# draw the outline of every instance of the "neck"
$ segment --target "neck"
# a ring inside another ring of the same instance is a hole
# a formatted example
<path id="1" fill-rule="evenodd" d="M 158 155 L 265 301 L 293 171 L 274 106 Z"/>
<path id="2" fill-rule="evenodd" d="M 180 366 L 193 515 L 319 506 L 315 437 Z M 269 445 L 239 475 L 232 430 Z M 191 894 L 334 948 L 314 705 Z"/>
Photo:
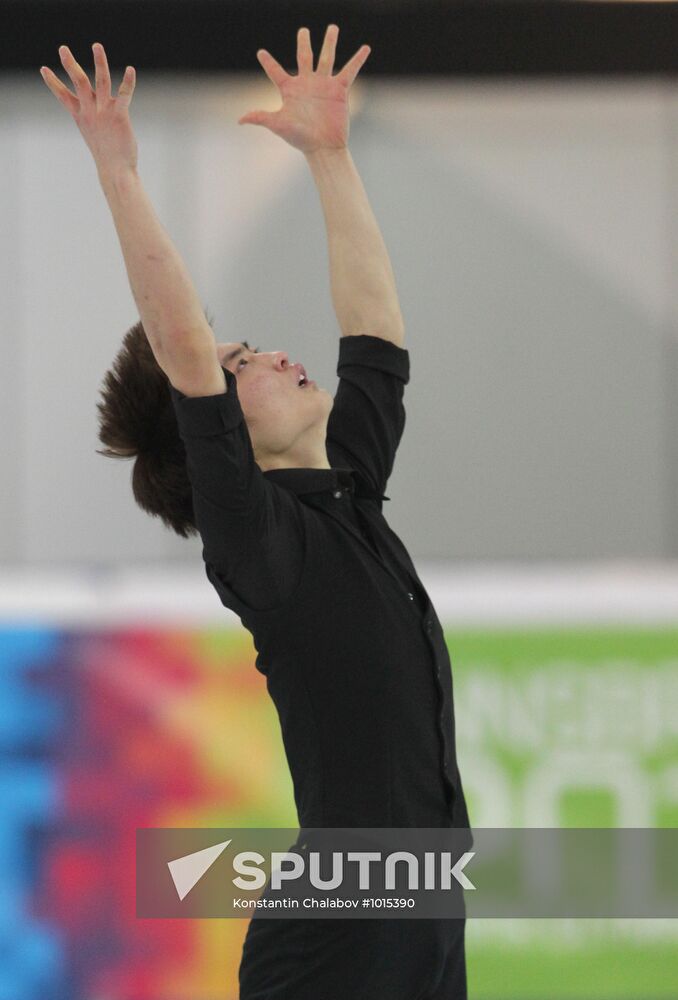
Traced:
<path id="1" fill-rule="evenodd" d="M 311 456 L 297 455 L 290 453 L 283 455 L 271 456 L 265 459 L 256 461 L 263 473 L 274 469 L 295 468 L 306 468 L 329 469 L 331 466 L 327 458 L 326 450 L 322 455 Z"/>
<path id="2" fill-rule="evenodd" d="M 316 435 L 312 440 L 307 436 L 303 440 L 301 439 L 284 451 L 276 453 L 265 452 L 255 455 L 255 460 L 263 472 L 275 469 L 294 468 L 308 468 L 327 469 L 331 468 L 326 451 L 325 438 L 326 430 L 324 427 L 322 440 Z"/>

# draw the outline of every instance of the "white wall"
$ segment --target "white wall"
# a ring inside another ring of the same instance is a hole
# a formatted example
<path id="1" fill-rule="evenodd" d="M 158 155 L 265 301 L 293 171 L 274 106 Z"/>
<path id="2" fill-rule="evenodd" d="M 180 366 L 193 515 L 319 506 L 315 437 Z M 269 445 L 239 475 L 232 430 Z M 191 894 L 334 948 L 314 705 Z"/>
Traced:
<path id="1" fill-rule="evenodd" d="M 407 390 L 407 425 L 385 512 L 415 557 L 450 560 L 678 556 L 678 351 L 676 273 L 678 182 L 678 96 L 669 82 L 607 80 L 603 82 L 369 82 L 357 93 L 350 145 L 393 259 L 412 362 L 412 380 Z M 36 75 L 3 76 L 0 112 L 0 422 L 0 561 L 8 566 L 192 562 L 200 558 L 201 542 L 180 540 L 135 507 L 129 485 L 131 466 L 95 455 L 97 390 L 125 332 L 138 318 L 110 214 L 89 153 L 74 124 Z M 338 331 L 330 299 L 326 241 L 319 200 L 303 156 L 262 128 L 236 125 L 244 110 L 277 105 L 268 81 L 229 76 L 190 80 L 148 76 L 140 69 L 132 114 L 140 149 L 140 172 L 161 219 L 183 254 L 221 340 L 247 339 L 265 349 L 284 348 L 329 388 L 334 390 Z"/>

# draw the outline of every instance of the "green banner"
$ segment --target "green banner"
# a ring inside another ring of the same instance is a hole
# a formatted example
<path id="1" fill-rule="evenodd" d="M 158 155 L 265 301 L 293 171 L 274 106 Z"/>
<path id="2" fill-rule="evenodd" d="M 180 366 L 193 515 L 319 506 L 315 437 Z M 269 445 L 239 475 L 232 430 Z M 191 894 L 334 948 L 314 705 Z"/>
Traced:
<path id="1" fill-rule="evenodd" d="M 485 628 L 475 631 L 445 631 L 453 666 L 459 761 L 473 826 L 678 827 L 678 630 L 597 628 L 494 630 Z M 637 1000 L 678 997 L 678 920 L 555 919 L 551 920 L 469 920 L 467 926 L 468 995 L 476 1000 Z"/>

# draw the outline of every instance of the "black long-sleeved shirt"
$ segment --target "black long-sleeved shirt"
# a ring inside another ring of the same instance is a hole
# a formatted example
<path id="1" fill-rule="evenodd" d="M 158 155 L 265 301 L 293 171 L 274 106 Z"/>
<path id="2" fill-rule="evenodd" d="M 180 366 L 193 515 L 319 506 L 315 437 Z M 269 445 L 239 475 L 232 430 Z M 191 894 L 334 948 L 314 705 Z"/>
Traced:
<path id="1" fill-rule="evenodd" d="M 236 377 L 226 368 L 227 393 L 191 398 L 170 386 L 192 486 L 195 518 L 202 540 L 207 575 L 225 606 L 235 611 L 254 638 L 257 669 L 264 675 L 279 716 L 301 827 L 469 827 L 469 820 L 456 758 L 451 665 L 441 624 L 405 548 L 382 514 L 384 493 L 405 424 L 404 387 L 409 382 L 409 353 L 391 342 L 367 334 L 340 338 L 337 392 L 328 422 L 326 445 L 330 469 L 297 468 L 260 471 L 238 399 Z"/>

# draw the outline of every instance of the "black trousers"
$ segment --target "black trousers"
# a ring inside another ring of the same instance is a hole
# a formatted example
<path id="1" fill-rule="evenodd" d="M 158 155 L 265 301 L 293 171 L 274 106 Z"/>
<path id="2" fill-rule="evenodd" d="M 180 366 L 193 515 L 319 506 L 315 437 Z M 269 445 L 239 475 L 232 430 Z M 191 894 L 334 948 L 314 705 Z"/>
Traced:
<path id="1" fill-rule="evenodd" d="M 466 970 L 464 940 L 466 918 L 448 919 L 333 919 L 262 918 L 255 915 L 248 927 L 239 972 L 240 1000 L 467 1000 Z"/>

